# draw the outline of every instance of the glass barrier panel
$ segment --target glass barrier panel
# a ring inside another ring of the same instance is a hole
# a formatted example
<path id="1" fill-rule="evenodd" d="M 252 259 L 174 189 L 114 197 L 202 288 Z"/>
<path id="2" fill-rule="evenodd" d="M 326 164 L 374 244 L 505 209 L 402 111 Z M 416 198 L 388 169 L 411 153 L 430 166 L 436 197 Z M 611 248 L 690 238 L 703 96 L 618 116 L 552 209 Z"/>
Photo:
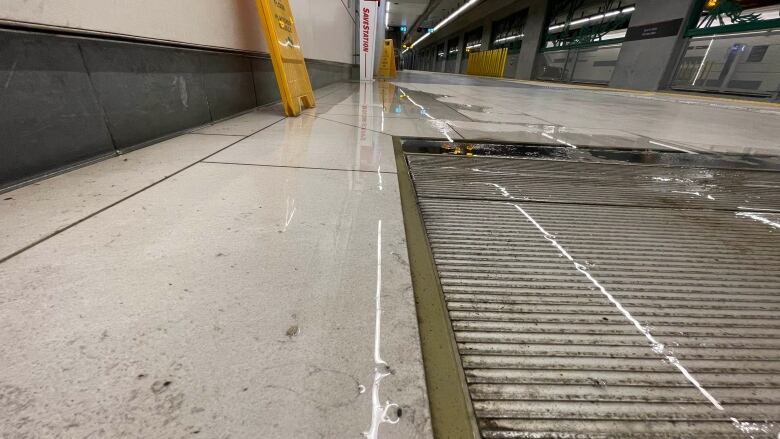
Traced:
<path id="1" fill-rule="evenodd" d="M 718 36 L 698 37 L 690 39 L 672 82 L 672 88 L 690 90 L 753 95 L 770 97 L 777 96 L 780 91 L 780 30 L 773 31 L 760 31 Z"/>
<path id="2" fill-rule="evenodd" d="M 622 44 L 614 44 L 616 45 L 598 46 L 593 48 L 583 49 L 579 49 L 574 65 L 574 69 L 572 77 L 573 82 L 608 84 L 610 81 L 616 65 Z"/>
<path id="3" fill-rule="evenodd" d="M 536 74 L 536 79 L 559 81 L 565 80 L 564 78 L 570 77 L 570 73 L 567 72 L 567 69 L 571 69 L 571 65 L 568 63 L 569 53 L 568 49 L 559 51 L 548 51 L 540 53 L 537 57 Z"/>

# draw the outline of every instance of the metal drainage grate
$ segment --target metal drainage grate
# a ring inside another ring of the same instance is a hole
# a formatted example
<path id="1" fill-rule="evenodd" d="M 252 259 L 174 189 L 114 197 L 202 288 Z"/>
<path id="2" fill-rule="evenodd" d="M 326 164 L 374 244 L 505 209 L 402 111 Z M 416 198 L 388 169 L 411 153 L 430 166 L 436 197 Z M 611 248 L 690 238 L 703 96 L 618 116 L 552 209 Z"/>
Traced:
<path id="1" fill-rule="evenodd" d="M 777 438 L 780 426 L 780 225 L 771 209 L 780 210 L 780 173 L 625 164 L 576 163 L 529 159 L 410 154 L 406 156 L 441 282 L 481 434 L 486 438 Z"/>

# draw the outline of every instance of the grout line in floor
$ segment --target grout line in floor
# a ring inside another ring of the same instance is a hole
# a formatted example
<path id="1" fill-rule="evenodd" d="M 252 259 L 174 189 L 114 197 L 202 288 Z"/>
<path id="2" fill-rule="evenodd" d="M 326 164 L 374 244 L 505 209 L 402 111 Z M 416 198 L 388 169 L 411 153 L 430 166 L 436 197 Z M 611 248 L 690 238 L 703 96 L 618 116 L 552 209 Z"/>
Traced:
<path id="1" fill-rule="evenodd" d="M 413 137 L 416 135 L 396 135 L 384 132 L 366 128 L 361 127 L 357 125 L 352 124 L 338 121 L 331 120 L 324 117 L 307 114 L 302 114 L 310 117 L 323 120 L 330 122 L 348 126 L 360 129 L 365 129 L 368 131 L 392 137 L 396 136 L 401 137 L 407 136 L 409 137 Z M 462 138 L 460 139 L 453 139 L 456 140 L 464 140 L 463 136 L 461 135 L 453 128 L 448 124 L 446 125 Z M 438 139 L 444 139 L 443 137 Z"/>
<path id="2" fill-rule="evenodd" d="M 283 118 L 258 130 L 250 135 L 238 138 L 233 142 L 206 156 L 144 187 L 81 218 L 44 236 L 29 244 L 7 255 L 0 258 L 0 264 L 4 263 L 13 258 L 62 233 L 100 214 L 155 186 L 171 178 L 221 152 L 231 147 L 247 138 L 272 126 L 286 119 Z"/>
<path id="3" fill-rule="evenodd" d="M 280 116 L 280 119 L 248 135 L 228 135 L 216 134 L 196 133 L 191 131 L 183 132 L 172 138 L 176 138 L 187 134 L 212 135 L 236 137 L 236 141 L 172 173 L 128 195 L 60 228 L 5 256 L 0 257 L 0 264 L 4 263 L 13 258 L 60 234 L 117 205 L 163 182 L 225 150 L 247 138 L 264 130 L 286 119 L 286 116 Z M 336 89 L 327 93 L 323 97 L 331 95 L 339 91 L 342 87 L 333 87 Z M 256 109 L 234 116 L 237 117 L 255 110 Z M 269 107 L 279 102 L 266 105 L 262 107 Z M 234 117 L 224 119 L 229 120 Z M 210 123 L 208 126 L 215 125 Z"/>
<path id="4" fill-rule="evenodd" d="M 248 136 L 241 134 L 228 134 L 210 133 L 190 132 L 186 134 L 190 134 L 197 135 L 218 136 L 235 137 L 240 137 L 244 138 Z"/>
<path id="5" fill-rule="evenodd" d="M 375 130 L 361 127 L 360 126 L 344 122 L 337 121 L 329 119 L 319 116 L 307 114 L 301 114 L 305 116 L 322 120 L 355 128 L 362 129 L 379 134 L 390 136 L 393 136 L 390 134 Z"/>
<path id="6" fill-rule="evenodd" d="M 357 114 L 346 114 L 332 113 L 322 114 L 302 113 L 302 115 L 307 115 L 312 117 L 327 116 L 340 116 L 357 117 L 361 116 Z M 393 115 L 395 116 L 384 116 L 389 120 L 412 120 L 423 121 L 424 119 L 414 116 L 399 116 Z M 376 118 L 380 118 L 383 116 L 372 116 Z M 314 108 L 317 109 L 317 107 Z"/>
<path id="7" fill-rule="evenodd" d="M 218 164 L 225 165 L 244 166 L 265 167 L 278 168 L 295 169 L 318 170 L 330 171 L 349 172 L 355 172 L 376 174 L 378 171 L 372 170 L 349 169 L 339 168 L 316 167 L 306 166 L 299 166 L 279 165 L 267 164 L 245 163 L 214 161 L 203 161 L 202 164 Z M 380 174 L 388 174 L 395 175 L 398 173 L 394 171 L 379 171 Z"/>
<path id="8" fill-rule="evenodd" d="M 446 125 L 462 139 L 458 139 L 460 140 L 464 140 L 465 138 L 464 136 L 455 129 L 451 122 L 447 122 Z"/>

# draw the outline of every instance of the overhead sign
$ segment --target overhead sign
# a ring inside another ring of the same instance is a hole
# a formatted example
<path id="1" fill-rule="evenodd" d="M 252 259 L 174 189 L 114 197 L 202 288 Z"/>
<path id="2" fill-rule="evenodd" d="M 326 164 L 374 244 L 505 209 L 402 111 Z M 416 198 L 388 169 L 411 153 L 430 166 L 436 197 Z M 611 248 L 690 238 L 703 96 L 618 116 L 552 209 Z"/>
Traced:
<path id="1" fill-rule="evenodd" d="M 400 27 L 400 32 L 405 33 L 409 30 L 408 29 L 407 26 L 403 25 L 401 26 Z"/>
<path id="2" fill-rule="evenodd" d="M 680 30 L 683 21 L 682 17 L 678 19 L 638 26 L 628 28 L 625 37 L 626 41 L 631 41 L 676 36 Z"/>
<path id="3" fill-rule="evenodd" d="M 289 4 L 289 0 L 256 0 L 258 12 L 262 22 L 283 104 L 287 116 L 298 116 L 301 112 L 301 103 L 306 108 L 311 108 L 315 106 L 315 99 L 305 62 L 292 11 Z"/>
<path id="4" fill-rule="evenodd" d="M 361 0 L 360 5 L 360 79 L 363 81 L 369 81 L 373 80 L 374 72 L 376 29 L 378 22 L 378 0 Z"/>

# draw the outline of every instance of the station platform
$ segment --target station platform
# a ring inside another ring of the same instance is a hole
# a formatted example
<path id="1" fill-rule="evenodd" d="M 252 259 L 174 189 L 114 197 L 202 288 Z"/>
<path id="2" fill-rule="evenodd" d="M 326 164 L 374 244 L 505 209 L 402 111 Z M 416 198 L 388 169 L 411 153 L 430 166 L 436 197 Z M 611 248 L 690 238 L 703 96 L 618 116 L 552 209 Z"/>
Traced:
<path id="1" fill-rule="evenodd" d="M 682 94 L 651 93 L 418 72 L 400 72 L 396 80 L 366 84 L 343 82 L 316 90 L 317 106 L 297 118 L 285 118 L 280 106 L 267 106 L 162 142 L 0 194 L 0 363 L 0 437 L 313 437 L 426 438 L 434 435 L 426 375 L 404 214 L 397 165 L 399 139 L 411 138 L 455 144 L 523 143 L 572 150 L 645 151 L 678 157 L 730 153 L 774 176 L 773 156 L 780 156 L 780 105 Z M 513 237 L 490 232 L 520 228 L 535 237 L 524 243 L 556 264 L 531 266 L 560 273 L 555 279 L 525 277 L 526 289 L 574 286 L 549 303 L 511 302 L 511 312 L 523 313 L 523 305 L 565 307 L 566 313 L 549 312 L 562 322 L 581 306 L 599 308 L 564 331 L 582 342 L 574 345 L 561 335 L 558 353 L 538 352 L 538 380 L 550 379 L 554 365 L 587 357 L 598 343 L 586 329 L 609 312 L 616 320 L 636 316 L 638 322 L 605 323 L 613 351 L 644 364 L 642 370 L 675 388 L 672 395 L 617 368 L 605 375 L 570 375 L 570 388 L 524 388 L 521 380 L 508 389 L 484 385 L 467 389 L 476 410 L 474 423 L 484 437 L 551 437 L 540 413 L 525 434 L 515 421 L 529 403 L 537 410 L 570 415 L 569 432 L 595 437 L 673 438 L 677 421 L 686 435 L 696 431 L 697 422 L 719 423 L 708 437 L 777 437 L 779 350 L 776 339 L 780 224 L 777 179 L 736 176 L 717 184 L 739 186 L 741 192 L 706 187 L 684 175 L 649 172 L 647 179 L 670 178 L 677 201 L 696 204 L 690 216 L 668 217 L 670 206 L 650 205 L 650 215 L 641 212 L 627 186 L 635 183 L 590 164 L 594 182 L 583 169 L 553 169 L 574 177 L 540 184 L 532 178 L 516 178 L 517 169 L 483 167 L 491 192 L 468 193 L 479 173 L 442 160 L 434 166 L 454 169 L 446 183 L 434 181 L 427 189 L 462 196 L 448 207 L 433 199 L 420 204 L 437 231 L 430 243 L 446 247 L 454 232 L 509 242 Z M 677 258 L 662 289 L 692 293 L 693 315 L 675 315 L 675 297 L 640 293 L 618 308 L 573 264 L 588 260 L 626 285 L 637 280 L 655 285 L 639 257 L 645 251 L 659 264 L 671 255 Z M 460 323 L 462 348 L 488 349 L 477 354 L 509 357 L 527 345 L 514 320 L 479 334 L 491 324 Z M 537 197 L 573 206 L 569 219 L 597 223 L 597 229 L 568 224 L 542 207 L 505 221 L 484 209 L 484 203 L 521 202 L 525 185 L 532 185 Z M 684 374 L 670 378 L 661 367 L 676 367 L 670 356 L 689 368 L 687 354 L 710 373 L 720 388 L 753 386 L 747 395 L 730 389 L 722 402 L 724 416 L 711 417 L 712 402 Z M 742 281 L 694 291 L 683 281 L 687 269 L 699 273 L 710 253 L 723 253 L 722 273 L 766 269 Z M 670 324 L 663 331 L 685 332 L 702 346 L 670 353 L 648 339 L 654 325 Z M 690 418 L 666 419 L 656 435 L 641 428 L 657 421 L 638 411 L 612 409 L 634 401 L 647 403 L 669 417 L 681 406 L 690 407 Z M 563 260 L 542 225 L 524 218 L 550 217 L 557 226 L 576 237 L 571 261 Z M 460 313 L 500 312 L 491 295 L 476 305 L 462 288 L 447 292 Z M 591 404 L 591 416 L 632 418 L 633 437 L 618 423 L 583 426 L 577 404 Z M 650 227 L 658 244 L 598 246 L 592 240 L 632 238 Z M 636 268 L 601 266 L 588 251 L 605 255 L 618 250 L 626 252 Z M 711 331 L 698 324 L 708 319 L 755 319 L 743 332 L 726 325 Z M 713 209 L 707 194 L 720 201 L 720 193 L 729 193 L 728 203 Z M 683 161 L 685 167 L 720 170 L 724 167 Z M 507 333 L 517 344 L 503 347 L 495 334 Z M 759 416 L 747 419 L 748 403 L 762 407 Z M 477 402 L 479 395 L 508 400 L 514 403 Z M 733 352 L 743 337 L 750 337 L 749 349 Z M 632 312 L 632 304 L 649 313 L 651 322 Z M 527 390 L 537 396 L 520 403 L 517 395 Z M 741 206 L 756 217 L 733 217 Z M 604 389 L 620 389 L 618 397 L 603 396 Z M 751 377 L 728 376 L 743 367 Z M 730 416 L 728 398 L 741 408 Z M 718 354 L 713 357 L 706 348 L 714 342 Z M 635 389 L 646 384 L 651 398 Z M 723 311 L 706 311 L 712 301 Z"/>

